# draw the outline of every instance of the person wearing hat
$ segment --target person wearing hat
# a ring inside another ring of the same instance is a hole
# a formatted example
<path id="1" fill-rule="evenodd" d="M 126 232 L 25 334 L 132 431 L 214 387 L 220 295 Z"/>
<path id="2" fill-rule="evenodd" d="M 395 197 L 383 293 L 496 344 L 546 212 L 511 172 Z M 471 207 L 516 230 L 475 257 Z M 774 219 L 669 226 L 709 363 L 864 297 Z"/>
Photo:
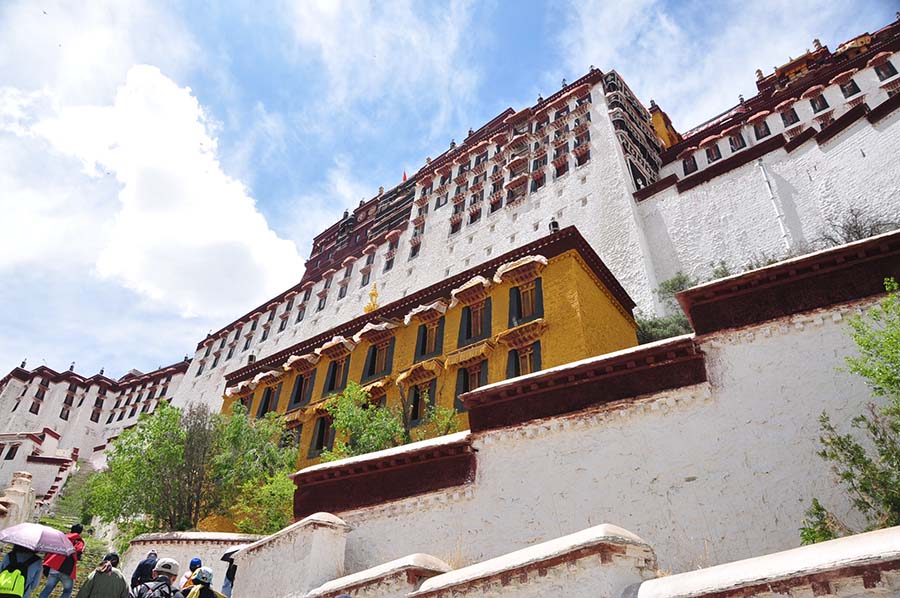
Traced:
<path id="1" fill-rule="evenodd" d="M 213 573 L 210 567 L 201 567 L 194 573 L 193 580 L 194 585 L 191 587 L 190 592 L 186 594 L 185 598 L 226 598 L 222 593 L 214 591 L 211 587 L 213 580 Z"/>
<path id="2" fill-rule="evenodd" d="M 132 594 L 134 598 L 185 598 L 175 585 L 178 575 L 180 567 L 178 562 L 173 559 L 167 558 L 160 558 L 154 567 L 152 580 L 141 584 L 135 589 Z"/>
<path id="3" fill-rule="evenodd" d="M 118 554 L 114 552 L 106 555 L 101 563 L 89 576 L 78 592 L 77 598 L 127 598 L 129 594 L 129 586 L 123 574 L 118 568 L 120 560 Z"/>
<path id="4" fill-rule="evenodd" d="M 153 578 L 152 573 L 157 561 L 157 553 L 155 549 L 151 549 L 147 554 L 147 557 L 138 564 L 133 573 L 131 580 L 131 587 L 135 588 L 142 583 L 149 581 Z"/>
<path id="5" fill-rule="evenodd" d="M 49 570 L 47 582 L 39 598 L 49 598 L 56 585 L 61 584 L 63 588 L 61 598 L 70 598 L 72 593 L 77 570 L 77 563 L 83 553 L 85 544 L 80 534 L 83 530 L 83 526 L 79 524 L 72 525 L 70 531 L 66 536 L 75 548 L 72 555 L 48 554 L 43 564 Z"/>
<path id="6" fill-rule="evenodd" d="M 201 558 L 195 557 L 190 562 L 189 567 L 189 571 L 183 574 L 179 581 L 178 587 L 186 594 L 187 594 L 186 590 L 192 586 L 194 573 L 202 566 Z"/>

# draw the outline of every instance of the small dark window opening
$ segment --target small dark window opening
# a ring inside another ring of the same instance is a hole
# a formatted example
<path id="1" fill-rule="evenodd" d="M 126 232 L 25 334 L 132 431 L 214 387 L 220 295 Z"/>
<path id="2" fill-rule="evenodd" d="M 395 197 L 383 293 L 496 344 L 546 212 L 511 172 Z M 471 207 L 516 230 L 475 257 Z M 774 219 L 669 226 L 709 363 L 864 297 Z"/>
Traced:
<path id="1" fill-rule="evenodd" d="M 845 98 L 851 97 L 859 93 L 860 89 L 854 79 L 851 79 L 845 83 L 840 85 L 841 92 Z"/>
<path id="2" fill-rule="evenodd" d="M 487 360 L 483 361 L 465 368 L 460 368 L 457 373 L 457 379 L 454 406 L 457 412 L 465 412 L 466 408 L 464 404 L 460 399 L 460 395 L 471 391 L 488 383 L 488 373 Z"/>
<path id="3" fill-rule="evenodd" d="M 787 127 L 791 126 L 799 122 L 799 117 L 795 109 L 792 107 L 787 110 L 780 113 L 782 120 L 784 126 Z"/>
<path id="4" fill-rule="evenodd" d="M 754 123 L 754 133 L 757 140 L 760 140 L 770 135 L 771 134 L 770 129 L 765 119 Z"/>
<path id="5" fill-rule="evenodd" d="M 882 64 L 875 67 L 875 72 L 881 82 L 887 79 L 896 75 L 898 71 L 894 66 L 891 61 L 887 61 Z"/>
<path id="6" fill-rule="evenodd" d="M 810 99 L 810 103 L 814 113 L 817 113 L 825 110 L 829 107 L 828 103 L 823 94 L 817 96 Z"/>
<path id="7" fill-rule="evenodd" d="M 694 155 L 690 155 L 682 160 L 683 171 L 685 176 L 687 176 L 697 171 L 698 170 L 698 166 Z"/>
<path id="8" fill-rule="evenodd" d="M 322 416 L 317 419 L 315 423 L 310 448 L 308 454 L 308 458 L 314 458 L 319 456 L 326 448 L 330 450 L 333 446 L 334 438 L 334 430 L 330 423 L 328 416 Z"/>

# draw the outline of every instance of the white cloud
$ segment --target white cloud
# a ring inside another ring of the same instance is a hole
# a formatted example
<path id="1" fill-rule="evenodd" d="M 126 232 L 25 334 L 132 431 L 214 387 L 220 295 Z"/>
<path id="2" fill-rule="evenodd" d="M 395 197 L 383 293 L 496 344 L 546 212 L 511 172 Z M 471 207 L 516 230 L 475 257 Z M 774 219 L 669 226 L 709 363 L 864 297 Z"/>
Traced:
<path id="1" fill-rule="evenodd" d="M 279 210 L 279 219 L 286 223 L 282 228 L 283 234 L 288 234 L 301 249 L 304 256 L 308 255 L 311 248 L 312 238 L 336 222 L 344 209 L 351 210 L 357 206 L 361 200 L 371 198 L 373 194 L 371 187 L 356 177 L 347 158 L 343 156 L 337 156 L 334 160 L 333 166 L 328 170 L 322 183 L 314 190 L 282 204 Z"/>
<path id="2" fill-rule="evenodd" d="M 144 62 L 155 64 L 172 76 L 178 77 L 190 68 L 198 54 L 197 46 L 178 19 L 167 9 L 169 2 L 162 0 L 93 0 L 89 2 L 43 1 L 20 0 L 0 3 L 0 81 L 6 86 L 27 90 L 49 90 L 66 102 L 82 104 L 108 101 L 133 64 Z"/>
<path id="3" fill-rule="evenodd" d="M 631 2 L 609 2 L 605 0 L 576 0 L 566 12 L 570 15 L 561 35 L 570 76 L 581 75 L 592 63 L 602 70 L 617 70 L 646 105 L 652 97 L 669 114 L 678 130 L 687 130 L 736 104 L 740 93 L 748 97 L 755 94 L 755 69 L 760 68 L 765 72 L 810 48 L 815 37 L 834 46 L 849 36 L 865 31 L 872 14 L 855 4 L 816 0 L 740 2 L 734 1 L 711 5 L 704 3 L 667 3 L 660 0 L 638 0 Z"/>
<path id="4" fill-rule="evenodd" d="M 296 60 L 303 62 L 312 58 L 322 65 L 326 79 L 327 90 L 321 107 L 333 113 L 341 111 L 359 127 L 377 121 L 380 115 L 391 118 L 424 110 L 427 114 L 418 114 L 431 123 L 432 133 L 443 131 L 449 123 L 464 122 L 477 79 L 474 62 L 467 54 L 466 37 L 471 34 L 471 3 L 465 0 L 453 0 L 448 3 L 421 4 L 406 0 L 375 1 L 371 0 L 318 0 L 290 2 L 286 11 L 296 44 Z M 367 114 L 356 115 L 352 109 L 359 104 L 367 104 Z"/>
<path id="5" fill-rule="evenodd" d="M 119 185 L 118 208 L 108 221 L 92 232 L 105 240 L 96 257 L 96 273 L 185 314 L 230 315 L 294 282 L 302 272 L 302 263 L 292 242 L 278 238 L 260 214 L 244 186 L 223 172 L 216 156 L 217 144 L 201 106 L 187 88 L 182 88 L 151 66 L 134 66 L 110 105 L 64 106 L 41 118 L 28 129 L 29 135 L 47 140 L 53 151 L 79 159 L 84 176 L 95 178 L 114 176 Z M 89 212 L 76 202 L 53 206 L 60 213 L 82 218 Z"/>
<path id="6" fill-rule="evenodd" d="M 190 89 L 176 83 L 206 60 L 166 2 L 130 0 L 38 4 L 25 0 L 0 5 L 0 278 L 17 283 L 2 285 L 0 327 L 11 335 L 0 354 L 4 362 L 25 356 L 46 357 L 53 367 L 66 367 L 69 360 L 105 364 L 112 372 L 138 367 L 145 369 L 180 358 L 204 332 L 297 281 L 303 266 L 295 245 L 272 232 L 245 186 L 222 169 L 216 136 L 220 126 L 208 116 Z M 281 144 L 278 118 L 259 106 L 258 144 Z"/>

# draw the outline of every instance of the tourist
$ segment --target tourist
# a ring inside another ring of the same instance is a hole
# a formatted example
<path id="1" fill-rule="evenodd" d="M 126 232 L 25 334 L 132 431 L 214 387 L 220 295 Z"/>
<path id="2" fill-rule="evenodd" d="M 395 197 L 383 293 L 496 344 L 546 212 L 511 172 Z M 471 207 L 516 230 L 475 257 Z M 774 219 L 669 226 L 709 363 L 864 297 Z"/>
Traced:
<path id="1" fill-rule="evenodd" d="M 85 544 L 80 534 L 83 530 L 83 526 L 77 523 L 71 527 L 70 532 L 66 536 L 75 548 L 74 553 L 67 556 L 59 554 L 49 554 L 44 561 L 44 567 L 49 569 L 47 582 L 39 598 L 48 598 L 58 583 L 63 587 L 61 598 L 71 598 L 77 567 L 77 563 L 83 552 Z"/>
<path id="2" fill-rule="evenodd" d="M 157 561 L 157 554 L 156 550 L 152 549 L 147 553 L 147 557 L 138 564 L 133 573 L 131 580 L 131 587 L 134 588 L 143 583 L 151 580 L 153 577 L 152 573 Z"/>
<path id="3" fill-rule="evenodd" d="M 118 554 L 113 552 L 106 555 L 101 563 L 89 576 L 78 592 L 77 598 L 127 598 L 129 594 L 129 585 L 125 577 L 118 568 L 120 560 Z"/>
<path id="4" fill-rule="evenodd" d="M 0 564 L 0 572 L 7 571 L 19 571 L 24 579 L 24 589 L 23 598 L 30 598 L 30 594 L 37 586 L 40 580 L 41 572 L 41 558 L 38 554 L 31 550 L 22 546 L 17 545 L 13 545 L 12 550 L 5 556 Z"/>
<path id="5" fill-rule="evenodd" d="M 223 594 L 215 591 L 211 588 L 213 577 L 213 571 L 208 567 L 200 567 L 194 575 L 193 580 L 194 584 L 189 593 L 185 593 L 185 598 L 225 598 Z"/>
<path id="6" fill-rule="evenodd" d="M 202 566 L 202 562 L 200 558 L 194 557 L 190 562 L 188 571 L 183 574 L 179 581 L 178 587 L 183 590 L 186 590 L 192 586 L 194 582 L 193 579 L 194 573 Z"/>
<path id="7" fill-rule="evenodd" d="M 178 562 L 173 559 L 167 558 L 161 558 L 157 562 L 153 570 L 153 580 L 141 583 L 131 594 L 135 598 L 184 598 L 184 596 L 175 585 L 178 575 L 180 566 Z"/>

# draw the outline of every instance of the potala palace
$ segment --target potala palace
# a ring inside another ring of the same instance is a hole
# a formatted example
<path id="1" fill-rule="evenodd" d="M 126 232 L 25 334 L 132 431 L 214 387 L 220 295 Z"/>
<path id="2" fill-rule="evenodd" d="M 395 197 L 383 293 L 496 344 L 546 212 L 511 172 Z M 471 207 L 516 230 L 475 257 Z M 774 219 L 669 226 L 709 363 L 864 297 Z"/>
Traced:
<path id="1" fill-rule="evenodd" d="M 164 400 L 181 407 L 197 400 L 223 411 L 240 401 L 254 415 L 283 413 L 298 449 L 293 525 L 238 552 L 235 596 L 321 597 L 590 596 L 817 596 L 900 595 L 900 529 L 894 528 L 800 548 L 797 528 L 811 497 L 823 498 L 852 520 L 851 508 L 817 454 L 820 412 L 849 417 L 872 398 L 864 382 L 839 368 L 854 350 L 845 321 L 881 298 L 885 277 L 900 277 L 900 232 L 891 232 L 837 247 L 825 247 L 822 237 L 853 210 L 874 221 L 900 221 L 900 20 L 829 49 L 814 39 L 811 49 L 769 73 L 756 71 L 758 93 L 690 131 L 680 133 L 660 105 L 640 101 L 617 72 L 593 69 L 530 106 L 506 110 L 423 164 L 411 178 L 360 203 L 317 237 L 298 283 L 200 340 L 192 356 L 147 374 L 136 370 L 118 378 L 20 364 L 0 380 L 0 490 L 0 526 L 29 517 L 33 503 L 50 504 L 78 460 L 102 467 L 107 444 Z M 416 422 L 427 400 L 456 408 L 462 432 L 336 462 L 320 463 L 318 456 L 335 438 L 321 402 L 353 380 L 390 405 L 407 396 Z M 678 273 L 707 280 L 722 263 L 735 274 L 694 287 L 677 295 L 695 333 L 638 346 L 635 317 L 667 313 L 654 289 Z M 155 546 L 184 545 L 213 562 L 227 538 L 212 532 L 154 537 Z"/>

